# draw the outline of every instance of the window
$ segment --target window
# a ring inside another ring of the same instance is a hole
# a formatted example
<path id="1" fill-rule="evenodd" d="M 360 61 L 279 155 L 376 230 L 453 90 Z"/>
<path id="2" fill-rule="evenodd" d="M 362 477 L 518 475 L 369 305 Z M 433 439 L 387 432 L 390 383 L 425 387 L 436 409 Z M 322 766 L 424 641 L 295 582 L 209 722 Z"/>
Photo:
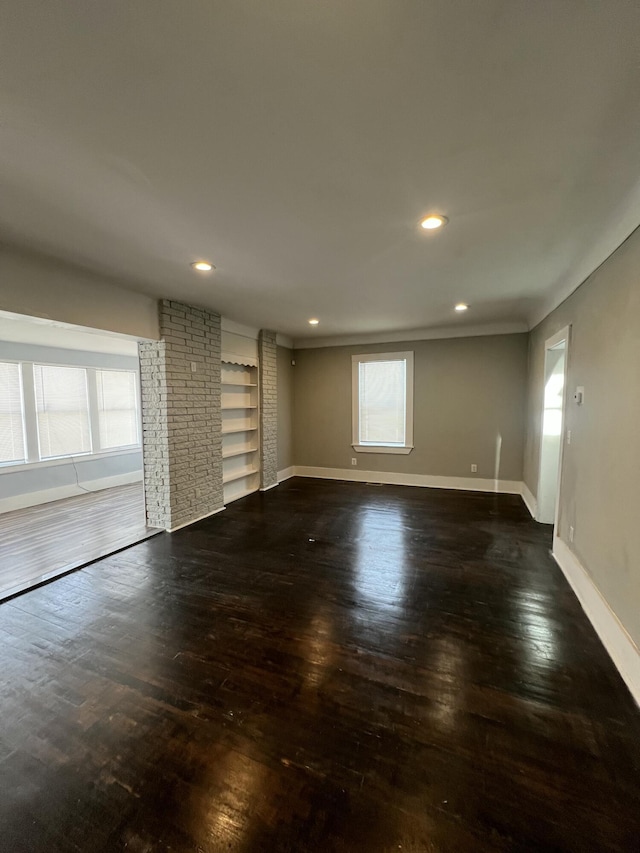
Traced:
<path id="1" fill-rule="evenodd" d="M 138 424 L 136 374 L 130 371 L 117 371 L 97 370 L 96 375 L 98 402 L 100 445 L 101 449 L 111 449 L 138 444 Z"/>
<path id="2" fill-rule="evenodd" d="M 36 463 L 72 456 L 116 452 L 128 452 L 140 446 L 140 412 L 137 371 L 130 370 L 0 361 L 0 467 Z"/>
<path id="3" fill-rule="evenodd" d="M 64 456 L 89 453 L 92 449 L 90 428 L 86 370 L 81 368 L 34 365 L 37 423 L 39 443 L 39 455 L 41 460 Z"/>
<path id="4" fill-rule="evenodd" d="M 20 365 L 15 363 L 0 362 L 0 464 L 24 462 L 26 458 Z"/>
<path id="5" fill-rule="evenodd" d="M 353 412 L 353 446 L 356 451 L 384 453 L 409 453 L 413 447 L 413 352 L 404 352 L 352 356 Z"/>

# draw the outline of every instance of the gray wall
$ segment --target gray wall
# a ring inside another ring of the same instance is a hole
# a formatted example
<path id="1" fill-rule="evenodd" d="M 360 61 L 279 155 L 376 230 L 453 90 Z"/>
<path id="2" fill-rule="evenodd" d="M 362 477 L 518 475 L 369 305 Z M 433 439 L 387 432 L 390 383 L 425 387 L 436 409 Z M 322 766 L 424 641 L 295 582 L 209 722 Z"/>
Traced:
<path id="1" fill-rule="evenodd" d="M 116 452 L 97 458 L 86 458 L 80 457 L 66 458 L 54 464 L 46 463 L 33 466 L 9 466 L 0 469 L 0 501 L 27 495 L 34 495 L 33 505 L 42 502 L 39 492 L 85 484 L 114 476 L 140 474 L 135 479 L 142 481 L 143 460 L 141 450 L 121 452 Z M 58 499 L 61 495 L 51 495 L 47 500 Z M 6 505 L 5 511 L 14 507 Z M 99 487 L 94 484 L 91 489 Z"/>
<path id="2" fill-rule="evenodd" d="M 295 354 L 294 383 L 294 456 L 296 465 L 324 467 L 351 468 L 351 457 L 357 457 L 359 469 L 389 472 L 463 477 L 494 478 L 497 440 L 501 440 L 499 479 L 522 480 L 524 415 L 527 363 L 527 334 L 509 335 L 297 350 Z M 409 455 L 356 454 L 352 448 L 351 399 L 351 354 L 413 350 L 415 355 L 414 430 L 414 449 Z M 471 463 L 478 464 L 478 474 L 470 474 Z"/>
<path id="3" fill-rule="evenodd" d="M 0 310 L 145 338 L 157 339 L 159 334 L 157 300 L 125 288 L 135 286 L 130 282 L 121 282 L 33 253 L 0 244 Z"/>
<path id="4" fill-rule="evenodd" d="M 292 365 L 293 353 L 289 348 L 277 346 L 277 390 L 278 412 L 278 471 L 282 471 L 294 464 L 293 449 L 293 378 L 295 369 Z"/>
<path id="5" fill-rule="evenodd" d="M 564 447 L 559 520 L 559 537 L 572 549 L 635 642 L 640 646 L 640 506 L 639 487 L 640 461 L 640 234 L 638 230 L 566 301 L 530 333 L 529 354 L 530 363 L 524 481 L 535 497 L 537 492 L 543 393 L 545 341 L 566 325 L 572 325 L 568 362 L 568 406 L 566 427 L 572 431 L 571 444 Z M 585 404 L 579 408 L 571 399 L 577 385 L 585 386 Z M 568 526 L 575 527 L 574 542 L 569 545 Z"/>

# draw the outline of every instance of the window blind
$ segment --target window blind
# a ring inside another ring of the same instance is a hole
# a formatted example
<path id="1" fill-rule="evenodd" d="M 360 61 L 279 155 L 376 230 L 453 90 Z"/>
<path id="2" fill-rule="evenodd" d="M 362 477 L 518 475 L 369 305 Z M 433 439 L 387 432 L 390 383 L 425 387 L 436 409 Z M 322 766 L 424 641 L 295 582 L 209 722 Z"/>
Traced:
<path id="1" fill-rule="evenodd" d="M 34 365 L 34 374 L 36 398 L 37 421 L 41 460 L 45 459 L 91 452 L 91 441 L 87 389 L 86 370 L 82 368 L 61 367 L 44 365 Z"/>
<path id="2" fill-rule="evenodd" d="M 135 372 L 96 370 L 98 401 L 100 439 L 101 448 L 108 449 L 138 444 L 138 423 L 136 377 Z"/>
<path id="3" fill-rule="evenodd" d="M 406 424 L 406 360 L 395 360 L 391 361 L 381 361 L 359 362 L 359 443 L 364 444 L 389 445 L 401 445 L 405 444 Z"/>
<path id="4" fill-rule="evenodd" d="M 20 368 L 18 364 L 0 362 L 0 463 L 24 462 L 26 457 L 22 403 Z"/>

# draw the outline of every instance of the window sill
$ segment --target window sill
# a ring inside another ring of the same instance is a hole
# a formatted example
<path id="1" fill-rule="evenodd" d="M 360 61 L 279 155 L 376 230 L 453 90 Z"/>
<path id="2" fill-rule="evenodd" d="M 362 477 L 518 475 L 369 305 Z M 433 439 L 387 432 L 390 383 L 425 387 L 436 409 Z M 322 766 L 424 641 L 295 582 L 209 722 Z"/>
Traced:
<path id="1" fill-rule="evenodd" d="M 352 446 L 355 451 L 358 452 L 382 454 L 409 454 L 413 449 L 413 445 L 409 446 L 370 445 L 365 445 L 353 444 Z"/>
<path id="2" fill-rule="evenodd" d="M 0 475 L 8 473 L 15 473 L 32 469 L 52 467 L 69 464 L 87 461 L 93 461 L 121 455 L 137 454 L 142 452 L 142 446 L 128 446 L 121 449 L 117 449 L 91 454 L 80 454 L 58 457 L 50 459 L 33 462 L 19 463 L 8 463 L 0 465 Z"/>

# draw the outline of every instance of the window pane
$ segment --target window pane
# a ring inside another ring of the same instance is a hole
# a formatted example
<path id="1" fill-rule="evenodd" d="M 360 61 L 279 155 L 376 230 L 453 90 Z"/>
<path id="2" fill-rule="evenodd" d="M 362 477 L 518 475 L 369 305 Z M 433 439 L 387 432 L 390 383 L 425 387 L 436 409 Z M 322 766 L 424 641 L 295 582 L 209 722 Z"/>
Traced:
<path id="1" fill-rule="evenodd" d="M 101 447 L 107 449 L 139 444 L 138 431 L 136 373 L 127 371 L 103 371 L 96 371 L 97 381 L 100 437 Z"/>
<path id="2" fill-rule="evenodd" d="M 361 444 L 404 444 L 406 427 L 406 360 L 359 362 L 359 440 Z"/>
<path id="3" fill-rule="evenodd" d="M 17 462 L 25 462 L 25 455 L 24 423 L 21 396 L 21 383 L 20 368 L 18 364 L 0 362 L 0 463 Z"/>
<path id="4" fill-rule="evenodd" d="M 91 452 L 91 446 L 86 377 L 86 371 L 82 368 L 59 367 L 40 365 L 34 365 L 34 371 L 40 452 L 41 459 Z"/>

